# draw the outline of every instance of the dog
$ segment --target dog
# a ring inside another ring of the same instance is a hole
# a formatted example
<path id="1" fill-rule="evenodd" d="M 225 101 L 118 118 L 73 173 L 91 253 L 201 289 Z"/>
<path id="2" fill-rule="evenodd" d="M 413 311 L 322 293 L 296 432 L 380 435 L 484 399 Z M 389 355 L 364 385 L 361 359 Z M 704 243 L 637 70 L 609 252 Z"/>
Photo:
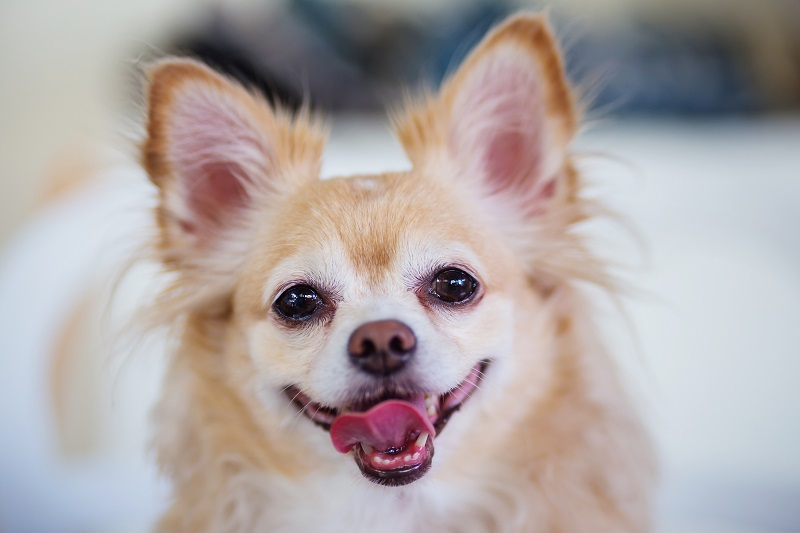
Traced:
<path id="1" fill-rule="evenodd" d="M 393 117 L 394 129 L 412 165 L 410 171 L 319 180 L 326 128 L 308 109 L 291 115 L 197 61 L 164 58 L 150 68 L 143 166 L 158 191 L 156 252 L 170 283 L 147 310 L 149 321 L 173 327 L 177 334 L 156 415 L 154 442 L 159 468 L 171 480 L 172 500 L 155 528 L 159 531 L 647 531 L 655 463 L 645 429 L 626 396 L 596 331 L 583 283 L 609 284 L 605 268 L 575 228 L 591 214 L 570 147 L 579 127 L 578 108 L 552 31 L 543 16 L 519 13 L 492 29 L 437 91 L 410 99 Z"/>

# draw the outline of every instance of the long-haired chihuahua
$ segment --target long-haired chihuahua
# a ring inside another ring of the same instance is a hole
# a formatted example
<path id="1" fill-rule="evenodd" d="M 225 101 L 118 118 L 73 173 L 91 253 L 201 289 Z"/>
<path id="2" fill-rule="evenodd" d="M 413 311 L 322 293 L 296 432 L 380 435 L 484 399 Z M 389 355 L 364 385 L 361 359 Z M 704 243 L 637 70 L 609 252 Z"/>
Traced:
<path id="1" fill-rule="evenodd" d="M 590 215 L 570 148 L 579 123 L 574 94 L 566 79 L 559 50 L 546 20 L 522 13 L 494 28 L 437 91 L 411 100 L 393 118 L 395 130 L 411 162 L 411 171 L 319 179 L 326 130 L 311 112 L 287 113 L 201 64 L 184 58 L 161 60 L 149 70 L 147 134 L 143 147 L 143 165 L 159 191 L 157 252 L 172 281 L 152 310 L 180 331 L 158 407 L 155 440 L 159 464 L 173 484 L 173 501 L 157 526 L 159 531 L 642 531 L 648 529 L 653 465 L 648 439 L 595 332 L 582 281 L 604 283 L 605 270 L 574 227 Z"/>

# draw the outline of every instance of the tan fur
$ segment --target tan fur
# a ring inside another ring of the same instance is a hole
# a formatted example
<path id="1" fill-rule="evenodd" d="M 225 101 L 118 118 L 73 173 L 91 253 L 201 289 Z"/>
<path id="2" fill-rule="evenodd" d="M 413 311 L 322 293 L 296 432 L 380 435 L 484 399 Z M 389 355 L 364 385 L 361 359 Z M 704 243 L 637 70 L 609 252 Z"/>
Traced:
<path id="1" fill-rule="evenodd" d="M 164 60 L 150 70 L 150 86 L 148 103 L 149 115 L 147 126 L 147 139 L 142 149 L 142 164 L 152 180 L 161 190 L 162 203 L 169 190 L 169 178 L 174 171 L 172 161 L 166 156 L 171 133 L 168 128 L 166 115 L 171 106 L 171 97 L 189 85 L 203 86 L 227 93 L 233 88 L 231 96 L 242 109 L 243 113 L 270 139 L 276 153 L 277 172 L 297 170 L 300 177 L 314 178 L 319 172 L 319 163 L 326 135 L 323 126 L 305 111 L 293 117 L 281 112 L 273 113 L 263 99 L 254 96 L 241 87 L 231 85 L 222 77 L 203 65 L 192 62 L 176 60 Z M 179 261 L 170 251 L 182 244 L 174 242 L 173 232 L 170 227 L 173 223 L 162 208 L 158 210 L 157 217 L 163 239 L 160 244 L 163 253 L 169 256 L 170 261 Z"/>
<path id="2" fill-rule="evenodd" d="M 317 181 L 323 132 L 306 114 L 291 120 L 199 64 L 183 61 L 161 62 L 151 73 L 149 137 L 144 148 L 144 166 L 161 192 L 159 250 L 175 281 L 154 310 L 156 317 L 181 331 L 158 414 L 155 443 L 161 468 L 174 482 L 174 500 L 158 526 L 159 531 L 325 530 L 330 531 L 643 531 L 649 529 L 649 491 L 653 476 L 652 457 L 646 437 L 592 328 L 590 308 L 575 285 L 578 279 L 606 282 L 605 271 L 572 227 L 589 213 L 580 195 L 578 175 L 568 155 L 562 166 L 554 204 L 529 227 L 509 236 L 497 230 L 497 213 L 484 209 L 470 187 L 459 187 L 440 156 L 449 150 L 446 126 L 453 100 L 470 69 L 499 46 L 519 46 L 536 61 L 545 87 L 546 110 L 558 142 L 566 146 L 576 131 L 577 117 L 552 34 L 543 18 L 521 14 L 490 34 L 436 97 L 429 97 L 396 118 L 398 134 L 415 168 L 408 172 Z M 457 413 L 437 441 L 434 468 L 425 478 L 403 488 L 382 489 L 360 478 L 350 457 L 331 450 L 327 434 L 287 407 L 279 387 L 290 379 L 314 389 L 313 376 L 327 347 L 342 333 L 330 322 L 303 336 L 287 332 L 269 313 L 275 294 L 274 279 L 307 263 L 349 282 L 335 313 L 361 313 L 351 300 L 389 299 L 401 313 L 411 308 L 433 337 L 453 349 L 447 363 L 463 376 L 474 363 L 471 355 L 497 349 L 510 355 L 491 367 L 479 393 Z M 271 142 L 278 165 L 272 192 L 263 191 L 238 229 L 247 243 L 215 272 L 203 271 L 209 260 L 191 254 L 226 254 L 222 246 L 210 252 L 186 245 L 164 202 L 176 180 L 170 161 L 170 106 L 187 84 L 205 84 L 234 100 Z M 427 252 L 458 245 L 454 259 L 479 263 L 483 296 L 455 316 L 416 304 L 403 285 L 402 270 Z"/>

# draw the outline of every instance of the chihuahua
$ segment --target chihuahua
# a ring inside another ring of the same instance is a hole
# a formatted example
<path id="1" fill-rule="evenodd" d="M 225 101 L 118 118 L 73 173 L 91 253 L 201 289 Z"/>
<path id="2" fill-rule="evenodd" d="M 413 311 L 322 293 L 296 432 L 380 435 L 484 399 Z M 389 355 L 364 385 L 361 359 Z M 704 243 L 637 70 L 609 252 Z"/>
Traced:
<path id="1" fill-rule="evenodd" d="M 577 108 L 552 31 L 543 17 L 524 13 L 510 18 L 490 32 L 436 92 L 411 100 L 392 117 L 395 131 L 411 163 L 411 171 L 319 179 L 326 127 L 306 109 L 290 115 L 195 60 L 163 59 L 150 69 L 143 165 L 158 190 L 156 251 L 171 281 L 150 309 L 158 322 L 174 326 L 177 337 L 156 415 L 155 445 L 159 466 L 172 482 L 173 497 L 157 531 L 566 531 L 647 531 L 654 469 L 649 441 L 593 328 L 584 282 L 607 284 L 606 270 L 574 228 L 591 214 L 569 146 L 578 128 Z"/>

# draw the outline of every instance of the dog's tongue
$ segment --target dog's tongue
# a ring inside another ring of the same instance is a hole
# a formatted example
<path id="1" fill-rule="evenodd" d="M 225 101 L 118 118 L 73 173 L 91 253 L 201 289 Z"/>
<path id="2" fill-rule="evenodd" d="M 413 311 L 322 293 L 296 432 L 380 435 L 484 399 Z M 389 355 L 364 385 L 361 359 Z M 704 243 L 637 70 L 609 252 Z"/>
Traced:
<path id="1" fill-rule="evenodd" d="M 330 429 L 331 439 L 336 450 L 342 453 L 347 453 L 356 443 L 364 443 L 380 451 L 386 450 L 393 447 L 398 448 L 403 446 L 413 432 L 426 432 L 431 436 L 435 435 L 435 431 L 426 414 L 424 398 L 420 397 L 410 401 L 388 400 L 380 403 L 363 413 L 348 413 L 340 415 L 335 419 Z"/>

